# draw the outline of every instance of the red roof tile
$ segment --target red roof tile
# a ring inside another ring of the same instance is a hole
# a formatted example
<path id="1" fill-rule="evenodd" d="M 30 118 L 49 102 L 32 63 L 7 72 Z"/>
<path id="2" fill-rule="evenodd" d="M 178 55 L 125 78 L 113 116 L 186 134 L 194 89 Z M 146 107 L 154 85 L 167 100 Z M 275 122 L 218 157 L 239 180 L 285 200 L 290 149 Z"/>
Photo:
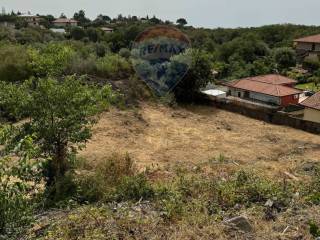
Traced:
<path id="1" fill-rule="evenodd" d="M 301 38 L 294 40 L 294 42 L 300 42 L 315 43 L 320 43 L 320 34 L 316 34 L 318 35 L 314 35 Z"/>
<path id="2" fill-rule="evenodd" d="M 228 86 L 235 88 L 264 94 L 279 97 L 287 96 L 301 93 L 303 92 L 294 88 L 279 85 L 270 84 L 266 83 L 257 81 L 253 81 L 249 79 L 241 79 L 225 84 Z"/>
<path id="3" fill-rule="evenodd" d="M 304 107 L 312 108 L 318 110 L 320 110 L 320 92 L 317 92 L 317 93 L 303 101 L 302 103 L 301 101 L 301 105 L 306 106 Z"/>
<path id="4" fill-rule="evenodd" d="M 261 82 L 276 85 L 280 85 L 293 84 L 297 83 L 297 81 L 293 79 L 282 76 L 278 74 L 268 74 L 270 75 L 254 76 L 256 77 L 245 78 L 248 80 Z"/>

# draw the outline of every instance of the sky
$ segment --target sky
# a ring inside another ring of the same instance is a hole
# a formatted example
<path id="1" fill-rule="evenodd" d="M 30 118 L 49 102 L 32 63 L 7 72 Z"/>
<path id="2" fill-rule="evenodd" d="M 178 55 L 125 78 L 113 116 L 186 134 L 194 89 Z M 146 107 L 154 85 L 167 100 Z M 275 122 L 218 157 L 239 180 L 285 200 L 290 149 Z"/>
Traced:
<path id="1" fill-rule="evenodd" d="M 57 17 L 63 12 L 68 17 L 72 17 L 75 12 L 81 9 L 85 10 L 86 14 L 89 18 L 93 19 L 99 14 L 107 15 L 111 17 L 115 17 L 119 14 L 143 17 L 147 15 L 151 16 L 155 15 L 164 20 L 170 20 L 175 22 L 177 18 L 186 18 L 189 24 L 198 27 L 212 28 L 221 27 L 250 27 L 274 24 L 292 23 L 310 25 L 320 25 L 320 0 L 0 0 L 0 7 L 4 7 L 7 12 L 13 11 L 27 12 L 29 11 L 34 14 L 51 14 Z"/>

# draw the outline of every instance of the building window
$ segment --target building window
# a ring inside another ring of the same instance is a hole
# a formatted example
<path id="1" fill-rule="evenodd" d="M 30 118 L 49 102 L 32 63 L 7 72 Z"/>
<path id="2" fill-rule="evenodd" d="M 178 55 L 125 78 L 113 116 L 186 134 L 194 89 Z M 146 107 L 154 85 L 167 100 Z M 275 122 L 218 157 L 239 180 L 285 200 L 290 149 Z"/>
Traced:
<path id="1" fill-rule="evenodd" d="M 299 99 L 299 95 L 297 93 L 295 96 L 294 94 L 294 99 Z"/>
<path id="2" fill-rule="evenodd" d="M 316 49 L 316 44 L 314 42 L 312 45 L 312 51 L 315 51 Z"/>

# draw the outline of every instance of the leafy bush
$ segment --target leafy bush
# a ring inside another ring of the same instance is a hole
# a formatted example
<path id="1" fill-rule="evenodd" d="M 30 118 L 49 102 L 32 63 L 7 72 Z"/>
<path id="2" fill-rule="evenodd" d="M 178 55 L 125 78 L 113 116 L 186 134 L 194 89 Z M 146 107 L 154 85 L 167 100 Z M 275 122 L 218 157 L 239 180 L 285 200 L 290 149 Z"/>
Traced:
<path id="1" fill-rule="evenodd" d="M 318 70 L 320 67 L 320 62 L 318 57 L 316 56 L 309 56 L 305 58 L 303 62 L 303 66 L 304 68 L 309 70 L 314 71 Z"/>
<path id="2" fill-rule="evenodd" d="M 27 116 L 26 107 L 28 104 L 29 97 L 26 90 L 26 86 L 25 84 L 21 85 L 17 85 L 12 83 L 0 82 L 0 117 L 6 119 L 10 121 L 14 121 L 19 120 L 23 117 Z"/>
<path id="3" fill-rule="evenodd" d="M 84 58 L 79 54 L 77 53 L 78 54 L 74 54 L 70 60 L 66 65 L 65 72 L 67 75 L 78 74 L 76 75 L 94 74 L 96 71 L 96 57 L 93 55 L 88 56 L 90 57 Z"/>
<path id="4" fill-rule="evenodd" d="M 120 48 L 119 54 L 120 56 L 127 59 L 130 58 L 131 54 L 131 51 L 130 50 L 126 48 L 122 48 L 121 50 Z"/>
<path id="5" fill-rule="evenodd" d="M 314 222 L 312 220 L 309 224 L 309 231 L 312 236 L 316 238 L 320 237 L 320 230 L 319 226 Z"/>
<path id="6" fill-rule="evenodd" d="M 41 173 L 42 168 L 40 160 L 36 162 L 31 159 L 38 155 L 38 149 L 34 147 L 33 141 L 33 137 L 28 136 L 21 140 L 15 149 L 14 153 L 20 157 L 17 159 L 10 157 L 2 157 L 0 160 L 0 234 L 7 234 L 7 236 L 19 233 L 23 227 L 31 222 L 33 212 L 36 206 L 39 195 L 43 193 L 44 189 L 44 182 Z"/>
<path id="7" fill-rule="evenodd" d="M 105 202 L 112 201 L 129 201 L 133 200 L 137 201 L 141 199 L 148 199 L 154 196 L 154 191 L 144 174 L 137 174 L 137 171 L 131 158 L 127 155 L 124 156 L 116 154 L 113 155 L 99 162 L 96 167 L 88 169 L 89 173 L 81 176 L 78 180 L 79 189 L 78 196 L 80 201 L 98 202 L 99 201 Z"/>
<path id="8" fill-rule="evenodd" d="M 74 50 L 69 46 L 62 44 L 57 44 L 53 43 L 47 45 L 42 49 L 35 49 L 29 48 L 29 54 L 31 59 L 30 66 L 35 76 L 39 77 L 52 76 L 59 76 L 63 75 L 67 65 L 71 60 L 74 55 Z"/>
<path id="9" fill-rule="evenodd" d="M 125 59 L 125 58 L 121 57 L 118 55 L 108 55 L 104 57 L 97 60 L 97 71 L 99 76 L 113 78 L 117 79 L 122 78 L 129 77 L 132 71 L 132 70 L 130 62 Z"/>
<path id="10" fill-rule="evenodd" d="M 282 187 L 278 184 L 259 177 L 251 173 L 241 171 L 227 181 L 213 181 L 211 186 L 212 188 L 212 204 L 220 208 L 225 209 L 231 208 L 238 204 L 249 206 L 252 204 L 265 204 L 266 201 L 270 199 L 276 199 L 278 207 L 281 208 L 287 207 L 291 199 L 292 192 L 290 190 L 284 191 Z"/>
<path id="11" fill-rule="evenodd" d="M 81 201 L 97 202 L 98 201 L 107 201 L 111 199 L 117 185 L 119 185 L 123 178 L 133 176 L 137 173 L 133 162 L 129 155 L 121 156 L 123 155 L 114 154 L 107 158 L 100 161 L 96 167 L 87 169 L 85 167 L 84 170 L 89 170 L 89 174 L 82 176 L 78 179 L 79 190 L 78 194 Z M 83 167 L 79 169 L 80 171 Z"/>
<path id="12" fill-rule="evenodd" d="M 70 34 L 71 38 L 73 38 L 75 40 L 81 40 L 86 37 L 86 33 L 85 30 L 84 30 L 80 27 L 75 27 L 71 28 Z"/>
<path id="13" fill-rule="evenodd" d="M 320 169 L 318 168 L 316 168 L 311 183 L 304 189 L 307 202 L 317 205 L 320 205 Z"/>
<path id="14" fill-rule="evenodd" d="M 22 81 L 27 79 L 31 76 L 31 72 L 29 67 L 28 64 L 29 58 L 26 50 L 24 47 L 17 45 L 0 45 L 0 56 L 1 60 L 0 65 L 0 81 L 4 81 L 13 82 Z"/>
<path id="15" fill-rule="evenodd" d="M 155 193 L 154 194 L 154 190 L 143 174 L 138 174 L 140 175 L 132 176 L 127 176 L 122 179 L 120 183 L 116 188 L 115 195 L 115 199 L 118 201 L 128 201 L 135 200 L 133 201 L 143 200 L 147 200 L 153 197 Z"/>

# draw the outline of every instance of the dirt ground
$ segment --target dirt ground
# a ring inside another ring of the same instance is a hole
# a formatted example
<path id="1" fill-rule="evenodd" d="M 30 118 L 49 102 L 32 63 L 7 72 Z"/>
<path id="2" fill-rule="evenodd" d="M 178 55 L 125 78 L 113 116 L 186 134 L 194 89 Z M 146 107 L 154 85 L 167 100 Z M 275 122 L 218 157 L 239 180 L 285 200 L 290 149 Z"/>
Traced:
<path id="1" fill-rule="evenodd" d="M 94 128 L 93 138 L 87 145 L 85 150 L 79 155 L 94 163 L 113 153 L 129 153 L 137 163 L 140 168 L 153 167 L 169 168 L 177 165 L 194 167 L 219 158 L 220 154 L 235 167 L 240 166 L 251 168 L 269 175 L 280 174 L 286 171 L 299 177 L 299 168 L 304 164 L 318 162 L 320 158 L 320 136 L 283 126 L 273 125 L 237 114 L 207 106 L 179 107 L 174 109 L 155 104 L 142 104 L 138 109 L 121 111 L 116 109 L 103 113 L 98 123 Z"/>

